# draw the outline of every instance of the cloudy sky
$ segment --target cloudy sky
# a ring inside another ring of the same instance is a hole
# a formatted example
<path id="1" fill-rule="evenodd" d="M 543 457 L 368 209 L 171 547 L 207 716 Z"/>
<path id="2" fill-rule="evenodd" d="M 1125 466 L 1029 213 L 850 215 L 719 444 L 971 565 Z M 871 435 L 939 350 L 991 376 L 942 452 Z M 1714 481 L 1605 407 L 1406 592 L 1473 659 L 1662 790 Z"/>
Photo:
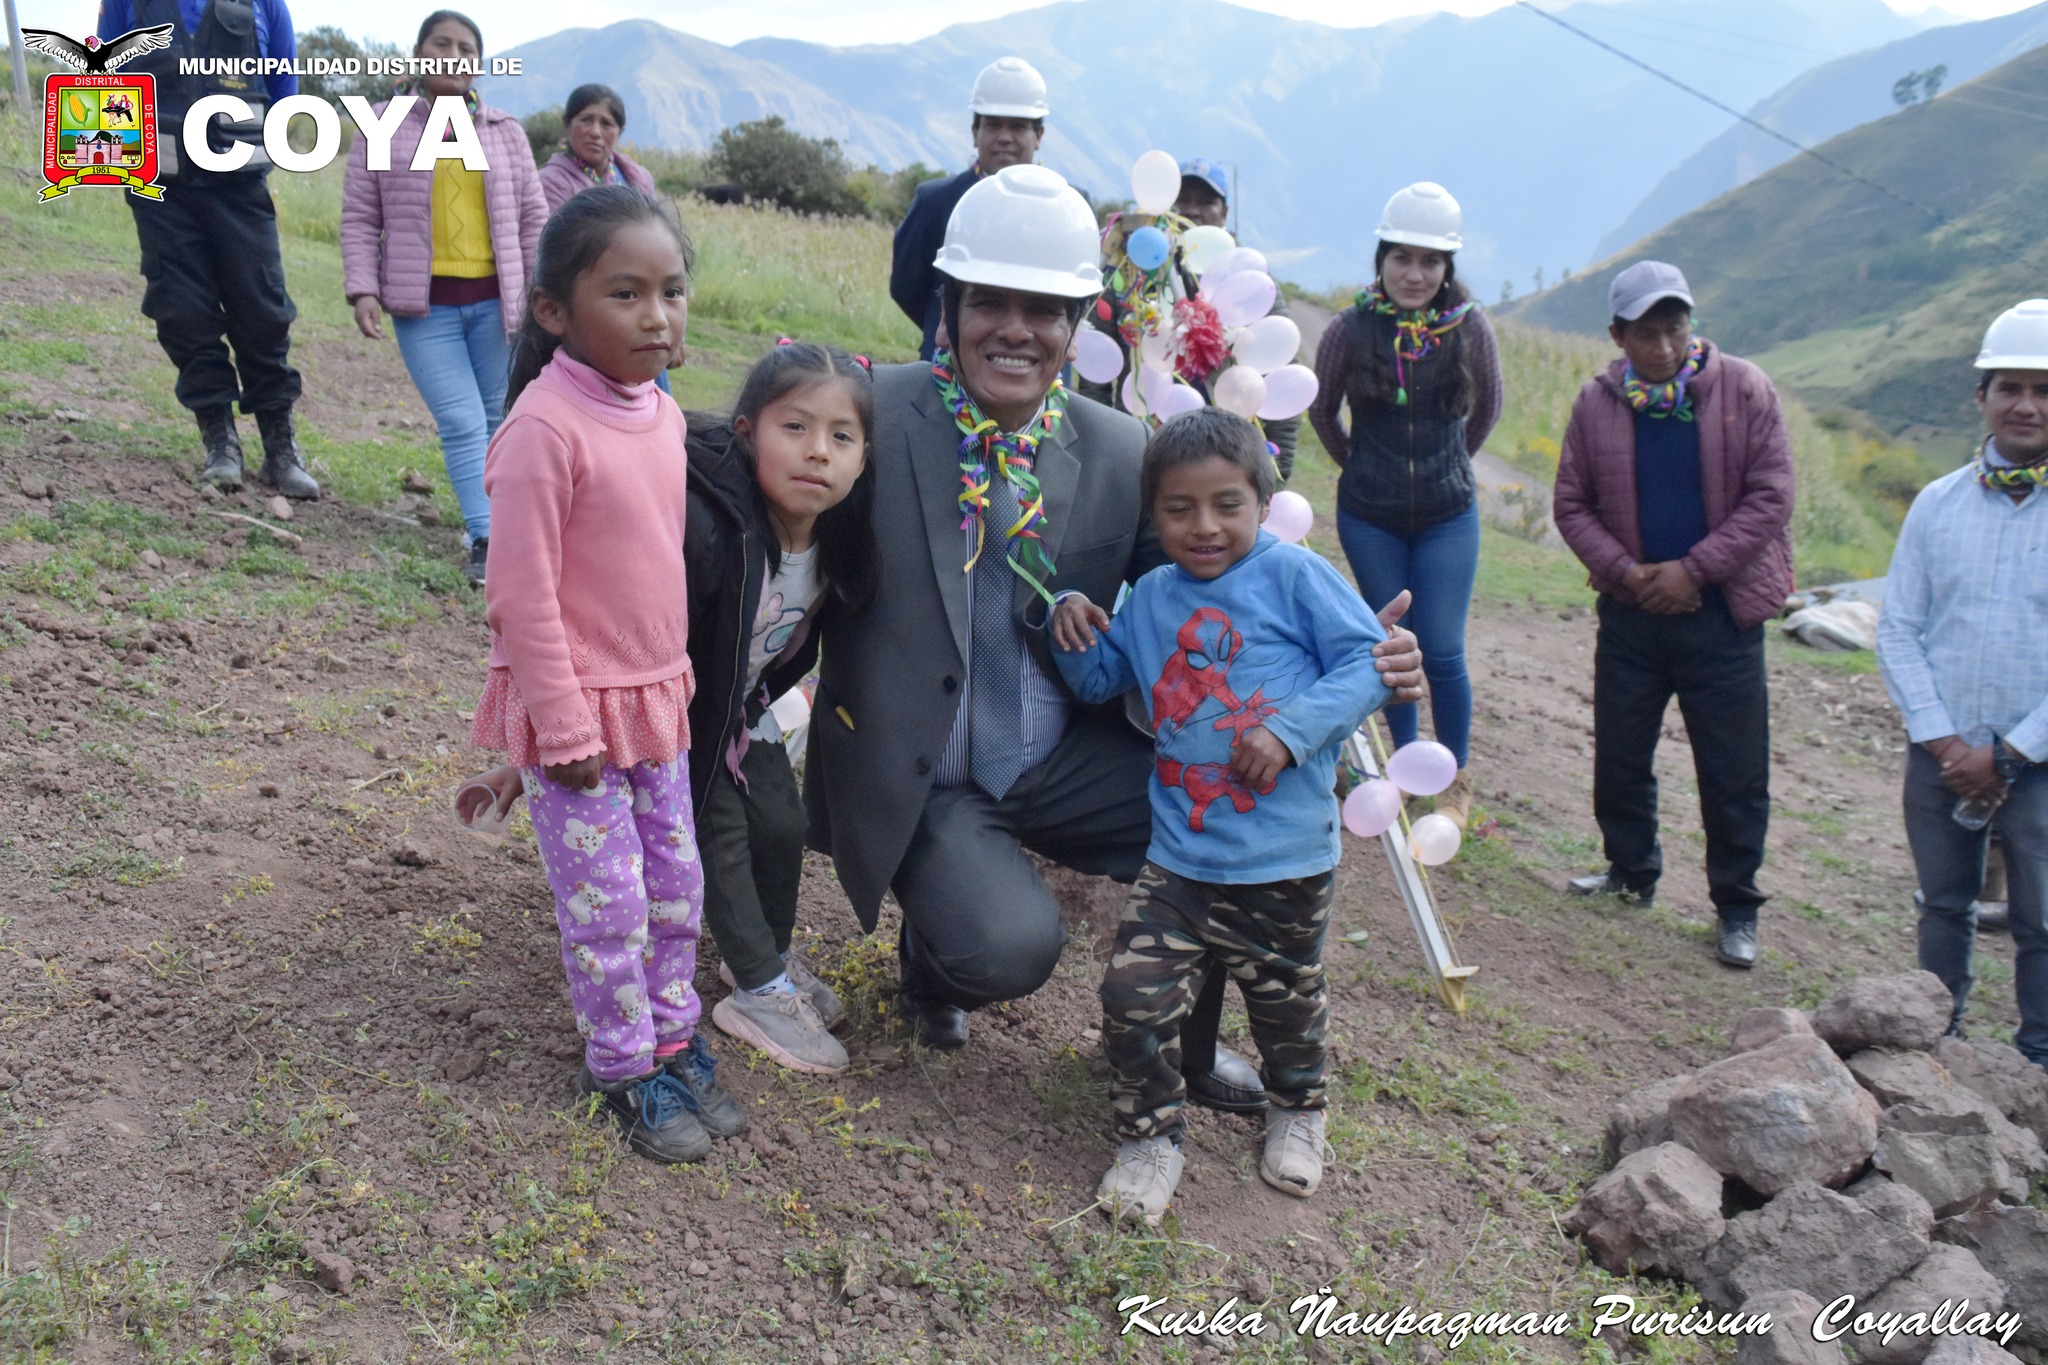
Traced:
<path id="1" fill-rule="evenodd" d="M 629 18 L 651 18 L 708 39 L 727 44 L 758 36 L 785 36 L 832 44 L 908 41 L 924 37 L 954 23 L 992 18 L 1039 5 L 1044 0 L 586 0 L 574 8 L 575 25 L 596 27 Z M 421 18 L 437 5 L 417 0 L 289 0 L 300 29 L 332 24 L 356 36 L 409 42 Z M 1473 15 L 1500 7 L 1507 0 L 1235 0 L 1246 7 L 1342 27 L 1359 27 L 1406 15 L 1444 10 Z M 473 0 L 468 7 L 485 27 L 489 48 L 498 50 L 569 27 L 560 0 Z M 82 34 L 93 26 L 97 0 L 18 0 L 21 24 Z M 1980 18 L 2024 8 L 2031 0 L 1889 0 L 1894 8 L 1914 13 L 1934 5 L 1959 17 Z"/>

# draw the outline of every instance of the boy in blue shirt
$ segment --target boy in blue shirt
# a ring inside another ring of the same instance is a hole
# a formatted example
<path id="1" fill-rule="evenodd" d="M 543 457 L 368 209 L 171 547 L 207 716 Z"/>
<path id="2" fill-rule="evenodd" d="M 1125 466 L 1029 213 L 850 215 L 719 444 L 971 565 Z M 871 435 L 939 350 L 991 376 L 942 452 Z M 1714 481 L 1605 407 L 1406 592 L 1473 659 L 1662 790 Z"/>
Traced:
<path id="1" fill-rule="evenodd" d="M 1264 442 L 1249 421 L 1208 407 L 1169 421 L 1144 452 L 1143 496 L 1170 562 L 1140 579 L 1113 620 L 1079 593 L 1062 597 L 1053 616 L 1055 660 L 1069 685 L 1084 702 L 1102 703 L 1142 684 L 1157 743 L 1148 862 L 1126 906 L 1101 992 L 1120 1150 L 1097 1195 L 1111 1212 L 1157 1225 L 1182 1174 L 1180 1024 L 1212 959 L 1241 982 L 1270 1100 L 1260 1173 L 1269 1185 L 1300 1198 L 1314 1192 L 1323 1166 L 1327 1007 L 1321 953 L 1341 851 L 1334 768 L 1340 743 L 1390 698 L 1372 658 L 1385 633 L 1356 591 L 1320 556 L 1259 529 L 1276 482 Z"/>

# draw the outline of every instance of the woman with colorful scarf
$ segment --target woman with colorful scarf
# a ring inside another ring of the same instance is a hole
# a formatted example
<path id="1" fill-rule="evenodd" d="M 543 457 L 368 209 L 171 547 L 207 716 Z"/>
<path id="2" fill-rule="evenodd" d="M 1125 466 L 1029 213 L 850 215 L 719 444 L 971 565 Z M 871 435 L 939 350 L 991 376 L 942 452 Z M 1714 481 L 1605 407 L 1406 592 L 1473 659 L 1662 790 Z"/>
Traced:
<path id="1" fill-rule="evenodd" d="M 625 108 L 619 95 L 608 86 L 592 83 L 579 86 L 571 92 L 564 107 L 563 124 L 564 139 L 559 149 L 538 172 L 549 215 L 576 194 L 595 185 L 626 184 L 650 194 L 657 192 L 652 174 L 616 147 L 626 124 Z"/>
<path id="2" fill-rule="evenodd" d="M 1479 555 L 1480 525 L 1472 461 L 1500 416 L 1502 387 L 1498 349 L 1489 322 L 1456 279 L 1454 253 L 1462 245 L 1460 207 L 1442 186 L 1420 181 L 1390 199 L 1377 232 L 1374 280 L 1326 330 L 1315 359 L 1320 392 L 1307 413 L 1326 450 L 1339 468 L 1337 530 L 1354 577 L 1367 601 L 1379 607 L 1407 589 L 1415 598 L 1405 622 L 1421 640 L 1436 739 L 1451 749 L 1460 768 L 1453 786 L 1437 798 L 1437 810 L 1464 826 L 1472 794 L 1466 771 L 1473 699 L 1464 657 L 1464 635 Z M 1394 742 L 1405 745 L 1419 735 L 1417 706 L 1407 703 L 1385 709 Z M 1348 431 L 1337 412 L 1349 400 Z"/>
<path id="3" fill-rule="evenodd" d="M 368 138 L 355 138 L 345 176 L 340 231 L 346 293 L 363 336 L 382 339 L 381 314 L 389 312 L 407 370 L 434 417 L 447 473 L 460 505 L 469 542 L 468 577 L 480 585 L 484 576 L 491 519 L 482 477 L 486 448 L 502 417 L 510 363 L 509 337 L 520 323 L 548 211 L 525 132 L 516 117 L 481 102 L 466 71 L 434 71 L 393 93 L 419 96 L 399 124 L 391 143 L 391 169 L 373 173 L 367 165 Z M 448 95 L 465 99 L 488 169 L 470 170 L 457 158 L 436 159 L 430 169 L 409 169 L 435 99 Z M 482 45 L 477 25 L 464 15 L 443 10 L 426 17 L 412 55 L 468 63 L 481 63 Z"/>

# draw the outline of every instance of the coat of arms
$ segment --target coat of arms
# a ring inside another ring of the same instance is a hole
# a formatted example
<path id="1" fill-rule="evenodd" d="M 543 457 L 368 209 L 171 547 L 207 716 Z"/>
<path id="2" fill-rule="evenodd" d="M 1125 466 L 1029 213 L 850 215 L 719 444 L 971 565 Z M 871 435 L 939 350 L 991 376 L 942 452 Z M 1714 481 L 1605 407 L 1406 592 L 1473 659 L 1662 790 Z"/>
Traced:
<path id="1" fill-rule="evenodd" d="M 106 43 L 93 36 L 81 43 L 55 31 L 22 29 L 24 45 L 79 67 L 80 75 L 51 75 L 46 79 L 43 172 L 48 183 L 40 193 L 45 202 L 80 186 L 126 187 L 142 197 L 161 200 L 165 190 L 153 183 L 158 172 L 157 118 L 154 76 L 144 73 L 120 75 L 117 68 L 133 57 L 169 46 L 171 24 L 130 31 Z"/>

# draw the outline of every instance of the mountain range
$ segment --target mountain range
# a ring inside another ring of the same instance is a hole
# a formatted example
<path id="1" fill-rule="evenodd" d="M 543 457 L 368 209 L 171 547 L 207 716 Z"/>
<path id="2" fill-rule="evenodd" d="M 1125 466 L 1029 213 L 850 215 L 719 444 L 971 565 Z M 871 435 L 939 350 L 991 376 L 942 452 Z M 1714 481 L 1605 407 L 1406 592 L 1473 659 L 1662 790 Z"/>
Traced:
<path id="1" fill-rule="evenodd" d="M 1928 101 L 1836 136 L 1816 150 L 1857 177 L 1853 179 L 1810 157 L 1796 157 L 1680 218 L 1570 281 L 1506 309 L 1506 316 L 1560 330 L 1598 333 L 1606 327 L 1608 283 L 1620 267 L 1643 256 L 1675 262 L 1687 271 L 1703 333 L 1753 360 L 1816 407 L 1853 408 L 1928 449 L 1960 454 L 1976 425 L 1971 364 L 1988 321 L 2016 302 L 2048 290 L 2048 51 L 2040 47 Z"/>
<path id="2" fill-rule="evenodd" d="M 1209 157 L 1235 169 L 1240 238 L 1266 251 L 1284 275 L 1315 288 L 1368 276 L 1376 222 L 1387 195 L 1414 179 L 1444 182 L 1467 210 L 1461 274 L 1487 298 L 1545 268 L 1552 278 L 1593 258 L 1603 233 L 1641 203 L 1665 173 L 1720 134 L 1729 121 L 1667 83 L 1520 7 L 1469 19 L 1446 14 L 1345 29 L 1287 19 L 1213 0 L 1070 0 L 984 22 L 956 25 L 915 43 L 836 48 L 786 39 L 756 39 L 727 48 L 645 20 L 559 33 L 503 53 L 523 59 L 525 78 L 488 81 L 487 98 L 519 115 L 558 104 L 575 84 L 598 79 L 621 91 L 629 114 L 628 142 L 704 148 L 723 126 L 778 113 L 803 133 L 836 138 L 855 162 L 959 168 L 970 157 L 967 98 L 975 72 L 1000 54 L 1021 54 L 1047 75 L 1052 113 L 1040 159 L 1101 200 L 1127 197 L 1129 164 L 1148 147 Z M 1740 108 L 1752 105 L 1815 64 L 1912 33 L 1918 25 L 1878 0 L 1623 0 L 1558 9 L 1565 20 Z"/>

